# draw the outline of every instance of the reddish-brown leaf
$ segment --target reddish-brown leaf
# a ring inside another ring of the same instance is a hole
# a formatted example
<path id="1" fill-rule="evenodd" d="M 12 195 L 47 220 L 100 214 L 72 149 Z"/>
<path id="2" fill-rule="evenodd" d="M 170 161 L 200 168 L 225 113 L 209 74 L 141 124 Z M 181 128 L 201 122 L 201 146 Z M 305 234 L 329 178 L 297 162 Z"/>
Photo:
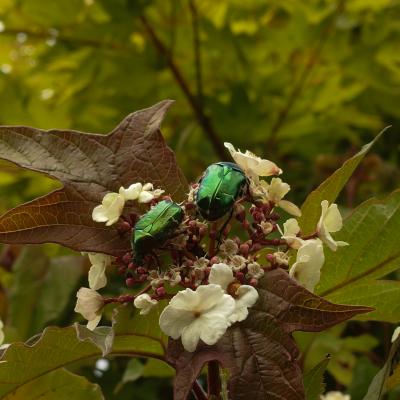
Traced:
<path id="1" fill-rule="evenodd" d="M 55 242 L 79 251 L 91 251 L 119 255 L 130 248 L 129 237 L 120 235 L 115 226 L 109 227 L 91 220 L 91 214 L 94 207 L 100 203 L 104 195 L 110 191 L 118 191 L 120 186 L 127 186 L 135 182 L 151 182 L 157 187 L 161 187 L 176 200 L 181 201 L 187 189 L 187 183 L 176 162 L 173 152 L 167 147 L 159 129 L 161 122 L 172 101 L 166 100 L 146 109 L 129 114 L 109 135 L 92 134 L 66 130 L 55 130 L 45 131 L 29 127 L 11 126 L 0 127 L 0 158 L 10 161 L 24 168 L 43 173 L 57 179 L 63 184 L 63 188 L 6 212 L 0 219 L 0 242 L 9 243 L 34 243 Z"/>
<path id="2" fill-rule="evenodd" d="M 295 330 L 312 331 L 320 331 L 346 320 L 357 314 L 373 311 L 366 307 L 333 304 L 309 292 L 290 278 L 286 272 L 281 269 L 276 269 L 265 274 L 259 285 L 260 298 L 245 321 L 233 325 L 215 346 L 207 346 L 201 343 L 195 353 L 186 352 L 179 341 L 170 341 L 168 349 L 168 360 L 176 366 L 177 372 L 174 388 L 176 400 L 185 400 L 195 380 L 206 362 L 216 360 L 229 371 L 230 379 L 228 385 L 230 400 L 280 400 L 284 399 L 297 400 L 305 400 L 301 369 L 298 361 L 299 351 L 290 333 Z"/>

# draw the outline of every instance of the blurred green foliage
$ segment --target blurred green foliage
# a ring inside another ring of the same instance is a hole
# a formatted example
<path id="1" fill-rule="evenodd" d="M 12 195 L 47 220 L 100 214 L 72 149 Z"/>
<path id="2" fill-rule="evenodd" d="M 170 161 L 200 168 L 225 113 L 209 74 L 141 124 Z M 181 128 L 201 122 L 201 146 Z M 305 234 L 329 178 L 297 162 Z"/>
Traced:
<path id="1" fill-rule="evenodd" d="M 243 150 L 248 149 L 275 161 L 284 169 L 285 179 L 292 187 L 291 199 L 301 203 L 306 194 L 388 124 L 394 127 L 366 158 L 345 189 L 342 204 L 349 209 L 372 195 L 389 192 L 400 185 L 400 143 L 396 131 L 400 124 L 400 2 L 393 0 L 245 0 L 147 0 L 0 0 L 0 124 L 30 125 L 41 128 L 66 128 L 103 133 L 110 131 L 126 114 L 166 98 L 178 100 L 163 124 L 163 132 L 189 179 L 195 180 L 209 163 L 226 157 L 221 143 L 228 140 Z M 18 261 L 11 270 L 9 260 L 19 253 L 19 249 L 8 250 L 1 257 L 1 317 L 13 322 L 8 331 L 9 338 L 25 338 L 40 331 L 47 322 L 66 324 L 73 322 L 73 304 L 67 301 L 85 275 L 85 267 L 79 265 L 65 277 L 68 283 L 57 282 L 64 291 L 50 291 L 50 298 L 61 296 L 62 307 L 51 310 L 51 321 L 43 321 L 50 305 L 32 292 L 37 287 L 43 297 L 46 281 L 57 279 L 48 267 L 55 261 L 46 259 L 40 270 L 30 271 L 31 263 Z M 305 364 L 308 369 L 321 361 L 328 350 L 335 354 L 329 364 L 328 389 L 348 384 L 355 399 L 362 398 L 362 390 L 376 371 L 376 358 L 381 363 L 390 338 L 386 328 L 375 336 L 386 346 L 379 346 L 376 354 L 371 356 L 376 339 L 362 331 L 348 336 L 342 327 L 312 338 L 313 353 L 307 352 Z M 81 373 L 101 384 L 108 398 L 130 399 L 134 391 L 144 398 L 156 398 L 167 384 L 164 376 L 157 381 L 138 379 L 129 369 L 135 368 L 146 376 L 162 376 L 165 372 L 146 375 L 143 371 L 160 371 L 160 366 L 127 365 L 127 360 L 112 360 L 107 372 L 96 373 L 93 363 L 79 366 Z M 54 189 L 58 184 L 50 179 L 0 163 L 0 212 Z M 25 295 L 35 297 L 35 311 L 26 322 L 16 301 L 25 301 L 34 306 Z M 7 315 L 6 298 L 12 302 Z M 58 256 L 59 250 L 53 250 L 52 256 Z M 123 379 L 118 391 L 116 382 Z M 356 361 L 358 353 L 366 355 Z"/>

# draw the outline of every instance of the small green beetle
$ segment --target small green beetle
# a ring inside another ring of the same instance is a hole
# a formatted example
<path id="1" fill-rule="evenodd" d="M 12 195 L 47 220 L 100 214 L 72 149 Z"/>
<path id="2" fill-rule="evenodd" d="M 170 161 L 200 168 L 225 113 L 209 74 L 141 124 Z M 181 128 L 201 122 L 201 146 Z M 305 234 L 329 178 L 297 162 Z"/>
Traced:
<path id="1" fill-rule="evenodd" d="M 197 207 L 202 217 L 209 221 L 214 221 L 222 217 L 232 210 L 234 203 L 243 193 L 248 184 L 247 179 L 242 169 L 236 164 L 228 162 L 219 162 L 209 166 L 206 170 L 200 181 L 199 187 L 196 196 L 196 201 Z"/>
<path id="2" fill-rule="evenodd" d="M 132 245 L 134 252 L 134 262 L 139 265 L 142 261 L 144 256 L 159 247 L 169 239 L 173 233 L 183 220 L 184 213 L 181 207 L 177 204 L 168 200 L 163 200 L 152 208 L 138 220 L 134 228 L 132 236 Z"/>

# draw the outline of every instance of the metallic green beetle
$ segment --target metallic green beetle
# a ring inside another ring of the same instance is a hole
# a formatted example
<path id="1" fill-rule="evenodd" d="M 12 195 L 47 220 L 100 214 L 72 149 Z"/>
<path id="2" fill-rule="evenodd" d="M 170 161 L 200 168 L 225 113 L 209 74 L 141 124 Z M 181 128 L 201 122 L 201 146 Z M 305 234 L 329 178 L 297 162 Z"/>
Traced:
<path id="1" fill-rule="evenodd" d="M 219 162 L 209 166 L 201 179 L 196 198 L 197 207 L 202 217 L 209 221 L 214 221 L 220 218 L 232 210 L 234 203 L 243 193 L 248 183 L 247 179 L 242 169 L 236 164 L 228 162 Z"/>
<path id="2" fill-rule="evenodd" d="M 138 220 L 134 228 L 132 236 L 132 245 L 134 252 L 134 262 L 139 265 L 142 261 L 144 256 L 163 244 L 167 240 L 170 238 L 173 233 L 183 220 L 184 213 L 181 207 L 177 204 L 168 200 L 163 200 L 152 208 Z"/>

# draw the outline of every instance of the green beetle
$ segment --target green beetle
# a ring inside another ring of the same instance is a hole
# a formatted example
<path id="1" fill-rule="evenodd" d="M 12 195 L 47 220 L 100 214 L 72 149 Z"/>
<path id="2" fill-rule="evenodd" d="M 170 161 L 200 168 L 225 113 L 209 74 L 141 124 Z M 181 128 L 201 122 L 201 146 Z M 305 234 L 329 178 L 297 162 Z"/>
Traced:
<path id="1" fill-rule="evenodd" d="M 248 184 L 248 181 L 244 172 L 238 165 L 230 162 L 219 162 L 209 166 L 206 170 L 199 183 L 199 187 L 196 196 L 196 205 L 202 217 L 209 221 L 214 221 L 222 217 L 230 211 L 231 211 L 235 201 L 243 194 Z"/>
<path id="2" fill-rule="evenodd" d="M 142 261 L 144 256 L 163 244 L 167 240 L 170 238 L 173 233 L 183 220 L 184 213 L 181 207 L 177 204 L 169 200 L 163 200 L 152 208 L 138 220 L 134 228 L 132 236 L 132 245 L 134 252 L 134 262 L 139 265 Z"/>

